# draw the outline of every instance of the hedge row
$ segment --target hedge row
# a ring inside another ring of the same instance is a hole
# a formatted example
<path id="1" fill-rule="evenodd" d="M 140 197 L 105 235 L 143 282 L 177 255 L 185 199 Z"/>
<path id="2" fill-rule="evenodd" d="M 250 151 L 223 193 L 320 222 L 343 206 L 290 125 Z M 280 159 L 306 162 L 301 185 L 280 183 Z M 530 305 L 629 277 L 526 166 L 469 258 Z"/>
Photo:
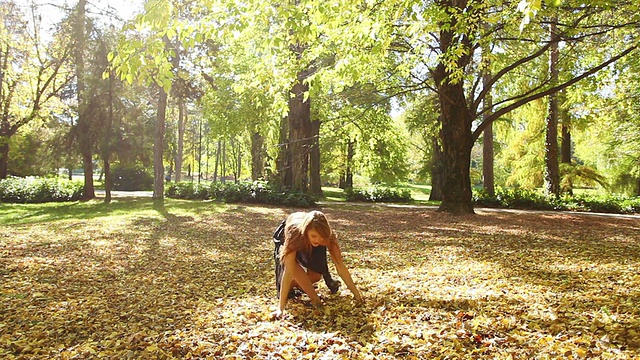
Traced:
<path id="1" fill-rule="evenodd" d="M 316 198 L 311 195 L 298 192 L 284 192 L 275 190 L 265 182 L 259 182 L 254 182 L 227 183 L 215 182 L 185 182 L 171 183 L 165 190 L 165 195 L 170 198 L 200 200 L 211 200 L 229 203 L 259 203 L 290 206 L 297 207 L 310 207 L 316 205 Z"/>
<path id="2" fill-rule="evenodd" d="M 396 189 L 377 186 L 366 188 L 367 189 L 357 189 L 349 188 L 345 190 L 346 198 L 347 201 L 360 202 L 380 202 L 403 203 L 407 203 L 413 201 L 409 190 L 403 189 Z"/>
<path id="3" fill-rule="evenodd" d="M 618 213 L 627 214 L 640 213 L 640 197 L 632 198 L 627 198 L 617 195 L 604 195 L 598 196 L 588 195 L 578 195 L 574 196 L 564 195 L 558 198 L 546 196 L 537 191 L 521 189 L 507 189 L 497 188 L 494 196 L 490 196 L 485 190 L 474 190 L 473 196 L 473 200 L 476 205 L 490 207 L 495 207 L 515 209 L 538 210 L 576 211 L 606 213 Z"/>
<path id="4" fill-rule="evenodd" d="M 54 178 L 47 178 L 29 177 L 23 178 L 15 177 L 11 177 L 6 179 L 0 180 L 0 202 L 15 203 L 35 203 L 54 202 L 73 201 L 78 200 L 82 197 L 83 191 L 83 183 L 69 180 Z"/>

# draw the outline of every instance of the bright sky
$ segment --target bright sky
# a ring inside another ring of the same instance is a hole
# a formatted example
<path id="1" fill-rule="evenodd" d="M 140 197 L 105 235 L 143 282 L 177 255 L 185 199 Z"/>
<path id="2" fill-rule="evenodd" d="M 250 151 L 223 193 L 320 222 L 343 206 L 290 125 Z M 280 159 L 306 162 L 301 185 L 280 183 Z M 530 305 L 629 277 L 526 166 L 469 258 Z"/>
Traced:
<path id="1" fill-rule="evenodd" d="M 102 22 L 108 24 L 120 25 L 122 20 L 128 20 L 133 18 L 142 8 L 143 0 L 87 0 L 87 15 L 98 19 Z M 60 21 L 64 15 L 65 9 L 69 9 L 77 5 L 77 0 L 32 0 L 37 6 L 37 14 L 41 15 L 43 32 L 48 32 L 54 24 Z M 30 4 L 24 1 L 25 14 L 30 14 Z M 19 5 L 22 2 L 18 1 Z"/>

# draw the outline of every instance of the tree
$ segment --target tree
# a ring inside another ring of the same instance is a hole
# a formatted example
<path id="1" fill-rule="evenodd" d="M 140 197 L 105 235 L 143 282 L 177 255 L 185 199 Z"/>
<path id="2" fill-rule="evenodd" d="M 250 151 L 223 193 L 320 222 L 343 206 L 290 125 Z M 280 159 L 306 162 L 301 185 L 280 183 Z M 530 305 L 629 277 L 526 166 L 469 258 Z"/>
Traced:
<path id="1" fill-rule="evenodd" d="M 558 160 L 558 127 L 559 109 L 557 92 L 549 95 L 548 104 L 548 112 L 546 120 L 545 161 L 545 187 L 547 194 L 553 195 L 557 198 L 560 192 L 560 178 Z M 558 82 L 559 74 L 558 64 L 559 60 L 559 52 L 557 30 L 558 17 L 554 16 L 550 21 L 549 29 L 550 45 L 549 68 L 551 86 L 555 86 Z"/>
<path id="2" fill-rule="evenodd" d="M 637 42 L 631 38 L 622 40 L 608 35 L 622 27 L 636 26 L 638 17 L 625 12 L 634 8 L 631 3 L 599 2 L 593 5 L 583 6 L 569 2 L 558 10 L 544 8 L 531 20 L 546 28 L 544 12 L 562 11 L 564 23 L 558 24 L 558 39 L 577 47 L 592 41 L 600 42 L 606 40 L 613 42 L 618 46 L 611 46 L 611 50 L 578 71 L 570 78 L 552 85 L 548 75 L 543 77 L 529 77 L 528 87 L 516 92 L 501 91 L 498 99 L 492 88 L 504 87 L 507 80 L 548 54 L 552 41 L 538 41 L 537 30 L 538 26 L 531 24 L 519 30 L 518 13 L 506 3 L 495 4 L 490 1 L 439 1 L 431 3 L 413 2 L 400 13 L 401 20 L 394 18 L 381 23 L 389 27 L 393 24 L 406 24 L 401 29 L 414 36 L 404 38 L 409 41 L 398 45 L 405 54 L 405 58 L 416 61 L 411 74 L 418 84 L 432 82 L 432 89 L 438 94 L 442 118 L 442 140 L 444 164 L 444 193 L 440 210 L 453 213 L 473 213 L 469 171 L 471 148 L 485 129 L 498 118 L 520 107 L 566 88 L 594 74 L 637 50 Z M 475 91 L 481 74 L 472 70 L 477 68 L 475 52 L 489 41 L 502 49 L 502 53 L 511 55 L 498 61 L 491 61 L 491 78 L 483 90 Z M 493 99 L 493 111 L 481 120 L 479 106 L 491 91 Z M 375 14 L 381 13 L 381 7 L 388 3 L 376 5 Z M 361 34 L 362 29 L 354 29 L 354 33 Z M 493 24 L 488 29 L 484 27 L 484 23 Z M 391 7 L 399 5 L 394 2 L 389 2 Z M 430 43 L 424 39 L 434 39 Z M 522 47 L 524 42 L 529 48 Z"/>
<path id="3" fill-rule="evenodd" d="M 45 43 L 40 39 L 38 18 L 34 16 L 30 23 L 31 28 L 24 14 L 14 1 L 0 1 L 0 146 L 0 179 L 6 178 L 8 174 L 9 148 L 10 139 L 24 126 L 38 119 L 45 118 L 48 112 L 47 107 L 53 99 L 55 99 L 71 80 L 72 76 L 66 71 L 71 55 L 72 48 L 68 46 L 62 46 L 58 43 Z"/>

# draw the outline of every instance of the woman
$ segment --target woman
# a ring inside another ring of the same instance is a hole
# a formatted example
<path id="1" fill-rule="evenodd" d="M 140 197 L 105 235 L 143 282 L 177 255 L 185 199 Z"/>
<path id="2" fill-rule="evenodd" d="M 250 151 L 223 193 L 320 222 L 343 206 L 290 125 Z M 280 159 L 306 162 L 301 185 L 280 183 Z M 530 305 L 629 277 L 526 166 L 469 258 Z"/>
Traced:
<path id="1" fill-rule="evenodd" d="M 313 263 L 317 261 L 317 256 L 312 256 L 313 248 L 326 247 L 336 267 L 337 272 L 358 302 L 363 302 L 362 296 L 355 285 L 348 270 L 343 262 L 341 251 L 338 245 L 336 236 L 329 225 L 325 215 L 321 211 L 297 212 L 290 215 L 285 221 L 284 234 L 284 243 L 277 248 L 280 264 L 284 267 L 279 283 L 279 307 L 273 314 L 275 318 L 279 318 L 283 315 L 289 295 L 289 291 L 293 288 L 300 288 L 308 295 L 314 306 L 320 306 L 322 303 L 312 284 L 322 279 L 322 274 L 313 270 L 321 267 Z"/>

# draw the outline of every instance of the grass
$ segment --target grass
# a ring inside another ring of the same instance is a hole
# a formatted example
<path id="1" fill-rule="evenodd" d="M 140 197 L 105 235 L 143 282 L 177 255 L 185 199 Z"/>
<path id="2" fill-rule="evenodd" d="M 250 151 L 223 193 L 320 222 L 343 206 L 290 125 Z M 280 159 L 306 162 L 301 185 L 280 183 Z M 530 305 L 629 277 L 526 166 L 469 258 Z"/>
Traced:
<path id="1" fill-rule="evenodd" d="M 402 190 L 408 190 L 410 192 L 415 204 L 420 205 L 439 205 L 440 201 L 429 201 L 431 189 L 431 185 L 426 185 L 407 183 L 392 186 L 392 188 Z M 344 194 L 344 190 L 336 187 L 323 187 L 323 192 L 327 201 L 344 202 L 346 201 L 346 195 Z"/>
<path id="2" fill-rule="evenodd" d="M 280 220 L 296 208 L 170 200 L 155 204 L 151 199 L 117 199 L 111 205 L 95 201 L 67 204 L 0 205 L 0 359 L 132 358 L 229 358 L 233 359 L 320 358 L 389 359 L 399 358 L 489 358 L 493 359 L 576 358 L 634 359 L 640 347 L 640 219 L 568 213 L 532 214 L 495 210 L 479 210 L 477 215 L 456 217 L 422 208 L 392 208 L 376 205 L 330 204 L 322 209 L 335 227 L 346 263 L 367 302 L 359 307 L 346 289 L 331 296 L 323 283 L 318 287 L 326 305 L 319 309 L 309 308 L 306 295 L 287 304 L 288 318 L 274 322 L 268 316 L 275 306 L 271 233 Z"/>

